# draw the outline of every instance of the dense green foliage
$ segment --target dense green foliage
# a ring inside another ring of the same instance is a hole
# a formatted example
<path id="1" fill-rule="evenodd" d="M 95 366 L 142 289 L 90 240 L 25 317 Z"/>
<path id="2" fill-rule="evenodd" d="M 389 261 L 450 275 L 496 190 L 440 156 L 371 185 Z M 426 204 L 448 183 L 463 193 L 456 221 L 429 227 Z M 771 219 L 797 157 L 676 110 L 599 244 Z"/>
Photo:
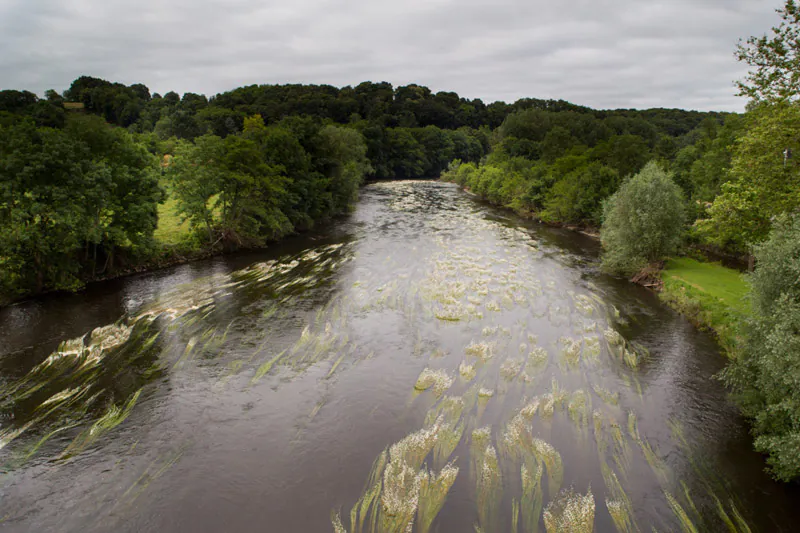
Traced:
<path id="1" fill-rule="evenodd" d="M 769 455 L 768 461 L 775 476 L 787 481 L 800 476 L 800 360 L 800 218 L 783 217 L 777 222 L 769 239 L 756 248 L 757 267 L 751 277 L 753 313 L 747 344 L 743 352 L 724 374 L 727 383 L 732 387 L 745 414 L 752 419 L 756 449 Z"/>
<path id="2" fill-rule="evenodd" d="M 660 261 L 676 252 L 680 244 L 685 222 L 684 198 L 681 190 L 668 174 L 652 161 L 635 176 L 624 183 L 605 205 L 601 238 L 604 250 L 603 267 L 609 271 L 630 275 L 643 268 L 650 263 Z"/>
<path id="3" fill-rule="evenodd" d="M 538 218 L 547 222 L 598 227 L 602 221 L 603 204 L 619 187 L 626 177 L 636 174 L 652 159 L 660 160 L 667 166 L 676 166 L 679 153 L 683 162 L 683 178 L 690 184 L 694 183 L 693 172 L 699 175 L 707 171 L 700 164 L 693 165 L 697 159 L 716 161 L 712 156 L 702 159 L 712 146 L 723 145 L 736 121 L 727 117 L 726 127 L 721 125 L 724 115 L 670 110 L 632 111 L 594 111 L 582 108 L 555 111 L 530 108 L 509 115 L 493 136 L 492 152 L 478 165 L 457 160 L 442 178 L 458 183 L 492 202 Z M 706 178 L 710 183 L 699 188 L 698 196 L 709 188 L 718 187 L 713 178 Z M 702 144 L 710 147 L 695 147 Z"/>
<path id="4" fill-rule="evenodd" d="M 164 198 L 155 172 L 156 160 L 125 131 L 111 127 L 97 117 L 72 116 L 64 129 L 37 127 L 32 120 L 24 119 L 0 129 L 0 286 L 4 294 L 16 294 L 41 291 L 46 288 L 71 288 L 80 285 L 81 274 L 88 270 L 93 275 L 113 268 L 121 250 L 123 260 L 139 253 L 149 245 L 156 222 L 156 205 Z"/>
<path id="5" fill-rule="evenodd" d="M 191 225 L 205 234 L 209 245 L 221 242 L 230 247 L 251 246 L 282 237 L 297 228 L 310 227 L 314 222 L 346 211 L 356 199 L 359 185 L 369 168 L 362 136 L 354 130 L 330 125 L 322 126 L 309 121 L 294 121 L 266 127 L 259 115 L 245 120 L 243 133 L 222 138 L 208 133 L 192 141 L 179 141 L 166 173 L 178 202 L 178 211 L 188 219 Z M 291 128 L 298 128 L 305 137 L 299 137 Z"/>
<path id="6" fill-rule="evenodd" d="M 745 79 L 737 82 L 741 95 L 747 97 L 753 101 L 783 102 L 796 100 L 800 94 L 800 7 L 795 0 L 787 0 L 782 8 L 777 11 L 782 17 L 782 24 L 772 29 L 772 36 L 749 37 L 745 43 L 739 43 L 736 54 L 738 59 L 748 64 L 752 68 Z"/>

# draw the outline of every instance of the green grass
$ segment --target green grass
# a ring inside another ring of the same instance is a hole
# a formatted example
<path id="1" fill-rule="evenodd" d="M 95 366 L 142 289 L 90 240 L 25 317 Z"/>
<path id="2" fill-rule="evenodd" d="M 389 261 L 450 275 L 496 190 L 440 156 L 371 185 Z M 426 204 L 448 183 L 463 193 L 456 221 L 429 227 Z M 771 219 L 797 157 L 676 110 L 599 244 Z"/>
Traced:
<path id="1" fill-rule="evenodd" d="M 689 258 L 677 258 L 668 261 L 662 273 L 664 285 L 661 297 L 664 301 L 684 314 L 697 325 L 715 331 L 724 349 L 733 357 L 741 340 L 741 326 L 750 312 L 750 304 L 747 297 L 750 288 L 749 284 L 742 273 L 715 263 L 700 262 Z"/>
<path id="2" fill-rule="evenodd" d="M 181 216 L 177 214 L 177 200 L 169 195 L 166 201 L 158 206 L 158 224 L 154 234 L 155 239 L 162 244 L 171 245 L 176 245 L 181 243 L 187 239 L 191 233 L 190 227 L 188 221 L 182 221 Z"/>

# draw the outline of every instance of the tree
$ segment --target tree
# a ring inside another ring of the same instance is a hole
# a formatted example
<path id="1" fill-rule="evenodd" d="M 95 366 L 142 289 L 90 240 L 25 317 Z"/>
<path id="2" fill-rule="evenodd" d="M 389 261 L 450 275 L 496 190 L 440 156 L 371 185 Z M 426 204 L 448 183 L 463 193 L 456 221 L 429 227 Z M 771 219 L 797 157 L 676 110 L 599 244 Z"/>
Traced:
<path id="1" fill-rule="evenodd" d="M 680 244 L 685 220 L 684 198 L 680 188 L 665 171 L 651 161 L 636 175 L 624 184 L 609 200 L 604 209 L 604 220 L 601 233 L 603 248 L 603 268 L 611 272 L 632 275 L 651 263 L 659 261 L 676 252 Z"/>
<path id="2" fill-rule="evenodd" d="M 744 350 L 723 373 L 724 379 L 733 390 L 737 401 L 745 414 L 752 420 L 756 450 L 769 455 L 767 461 L 774 476 L 779 480 L 790 481 L 800 477 L 800 389 L 797 385 L 800 380 L 800 281 L 800 217 L 782 216 L 777 220 L 769 239 L 755 248 L 756 268 L 751 278 L 752 288 L 753 318 L 748 326 L 748 335 Z"/>
<path id="3" fill-rule="evenodd" d="M 196 138 L 194 142 L 182 141 L 178 143 L 166 172 L 174 195 L 177 201 L 177 209 L 193 228 L 203 228 L 207 235 L 208 243 L 213 244 L 215 240 L 214 199 L 221 189 L 219 173 L 214 165 L 222 156 L 223 145 L 221 138 L 213 135 L 206 135 Z"/>
<path id="4" fill-rule="evenodd" d="M 736 57 L 749 65 L 752 69 L 744 79 L 737 82 L 740 95 L 748 97 L 757 102 L 794 101 L 800 96 L 800 7 L 795 0 L 786 0 L 784 7 L 776 11 L 781 15 L 782 22 L 776 27 L 772 27 L 772 36 L 751 37 L 737 46 Z"/>
<path id="5" fill-rule="evenodd" d="M 800 139 L 796 136 L 800 128 L 800 103 L 780 103 L 772 105 L 763 105 L 750 113 L 747 131 L 735 146 L 730 167 L 729 181 L 721 186 L 722 193 L 716 197 L 708 212 L 708 218 L 697 222 L 699 235 L 707 242 L 721 248 L 739 252 L 747 252 L 750 244 L 762 241 L 769 235 L 772 217 L 792 211 L 800 206 L 800 163 L 783 155 L 786 149 L 800 154 Z"/>

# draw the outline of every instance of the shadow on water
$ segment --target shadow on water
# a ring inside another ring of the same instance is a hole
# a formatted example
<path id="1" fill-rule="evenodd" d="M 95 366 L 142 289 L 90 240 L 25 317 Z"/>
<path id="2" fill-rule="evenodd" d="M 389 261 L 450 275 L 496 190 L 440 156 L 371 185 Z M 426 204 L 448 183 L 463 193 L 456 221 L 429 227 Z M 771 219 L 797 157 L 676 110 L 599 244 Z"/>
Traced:
<path id="1" fill-rule="evenodd" d="M 432 182 L 387 182 L 367 186 L 357 210 L 347 219 L 263 252 L 224 257 L 92 286 L 79 295 L 43 298 L 0 310 L 1 459 L 0 531 L 405 531 L 411 523 L 414 531 L 695 531 L 791 531 L 798 518 L 796 488 L 773 484 L 763 472 L 763 460 L 751 451 L 746 427 L 714 377 L 724 363 L 711 339 L 661 304 L 653 293 L 598 272 L 596 239 L 524 220 L 479 202 L 450 185 Z"/>

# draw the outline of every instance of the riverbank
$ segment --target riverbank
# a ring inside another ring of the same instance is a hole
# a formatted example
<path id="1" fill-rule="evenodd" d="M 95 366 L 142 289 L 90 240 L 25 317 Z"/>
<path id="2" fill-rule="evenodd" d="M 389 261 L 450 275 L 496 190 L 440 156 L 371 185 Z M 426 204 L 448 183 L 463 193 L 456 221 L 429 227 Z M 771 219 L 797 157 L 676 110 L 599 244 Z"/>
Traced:
<path id="1" fill-rule="evenodd" d="M 701 262 L 690 258 L 683 257 L 671 259 L 666 263 L 661 275 L 663 286 L 659 294 L 662 301 L 684 315 L 697 326 L 713 332 L 729 357 L 734 357 L 742 341 L 742 327 L 750 313 L 750 304 L 748 300 L 749 284 L 742 273 L 716 263 Z"/>

